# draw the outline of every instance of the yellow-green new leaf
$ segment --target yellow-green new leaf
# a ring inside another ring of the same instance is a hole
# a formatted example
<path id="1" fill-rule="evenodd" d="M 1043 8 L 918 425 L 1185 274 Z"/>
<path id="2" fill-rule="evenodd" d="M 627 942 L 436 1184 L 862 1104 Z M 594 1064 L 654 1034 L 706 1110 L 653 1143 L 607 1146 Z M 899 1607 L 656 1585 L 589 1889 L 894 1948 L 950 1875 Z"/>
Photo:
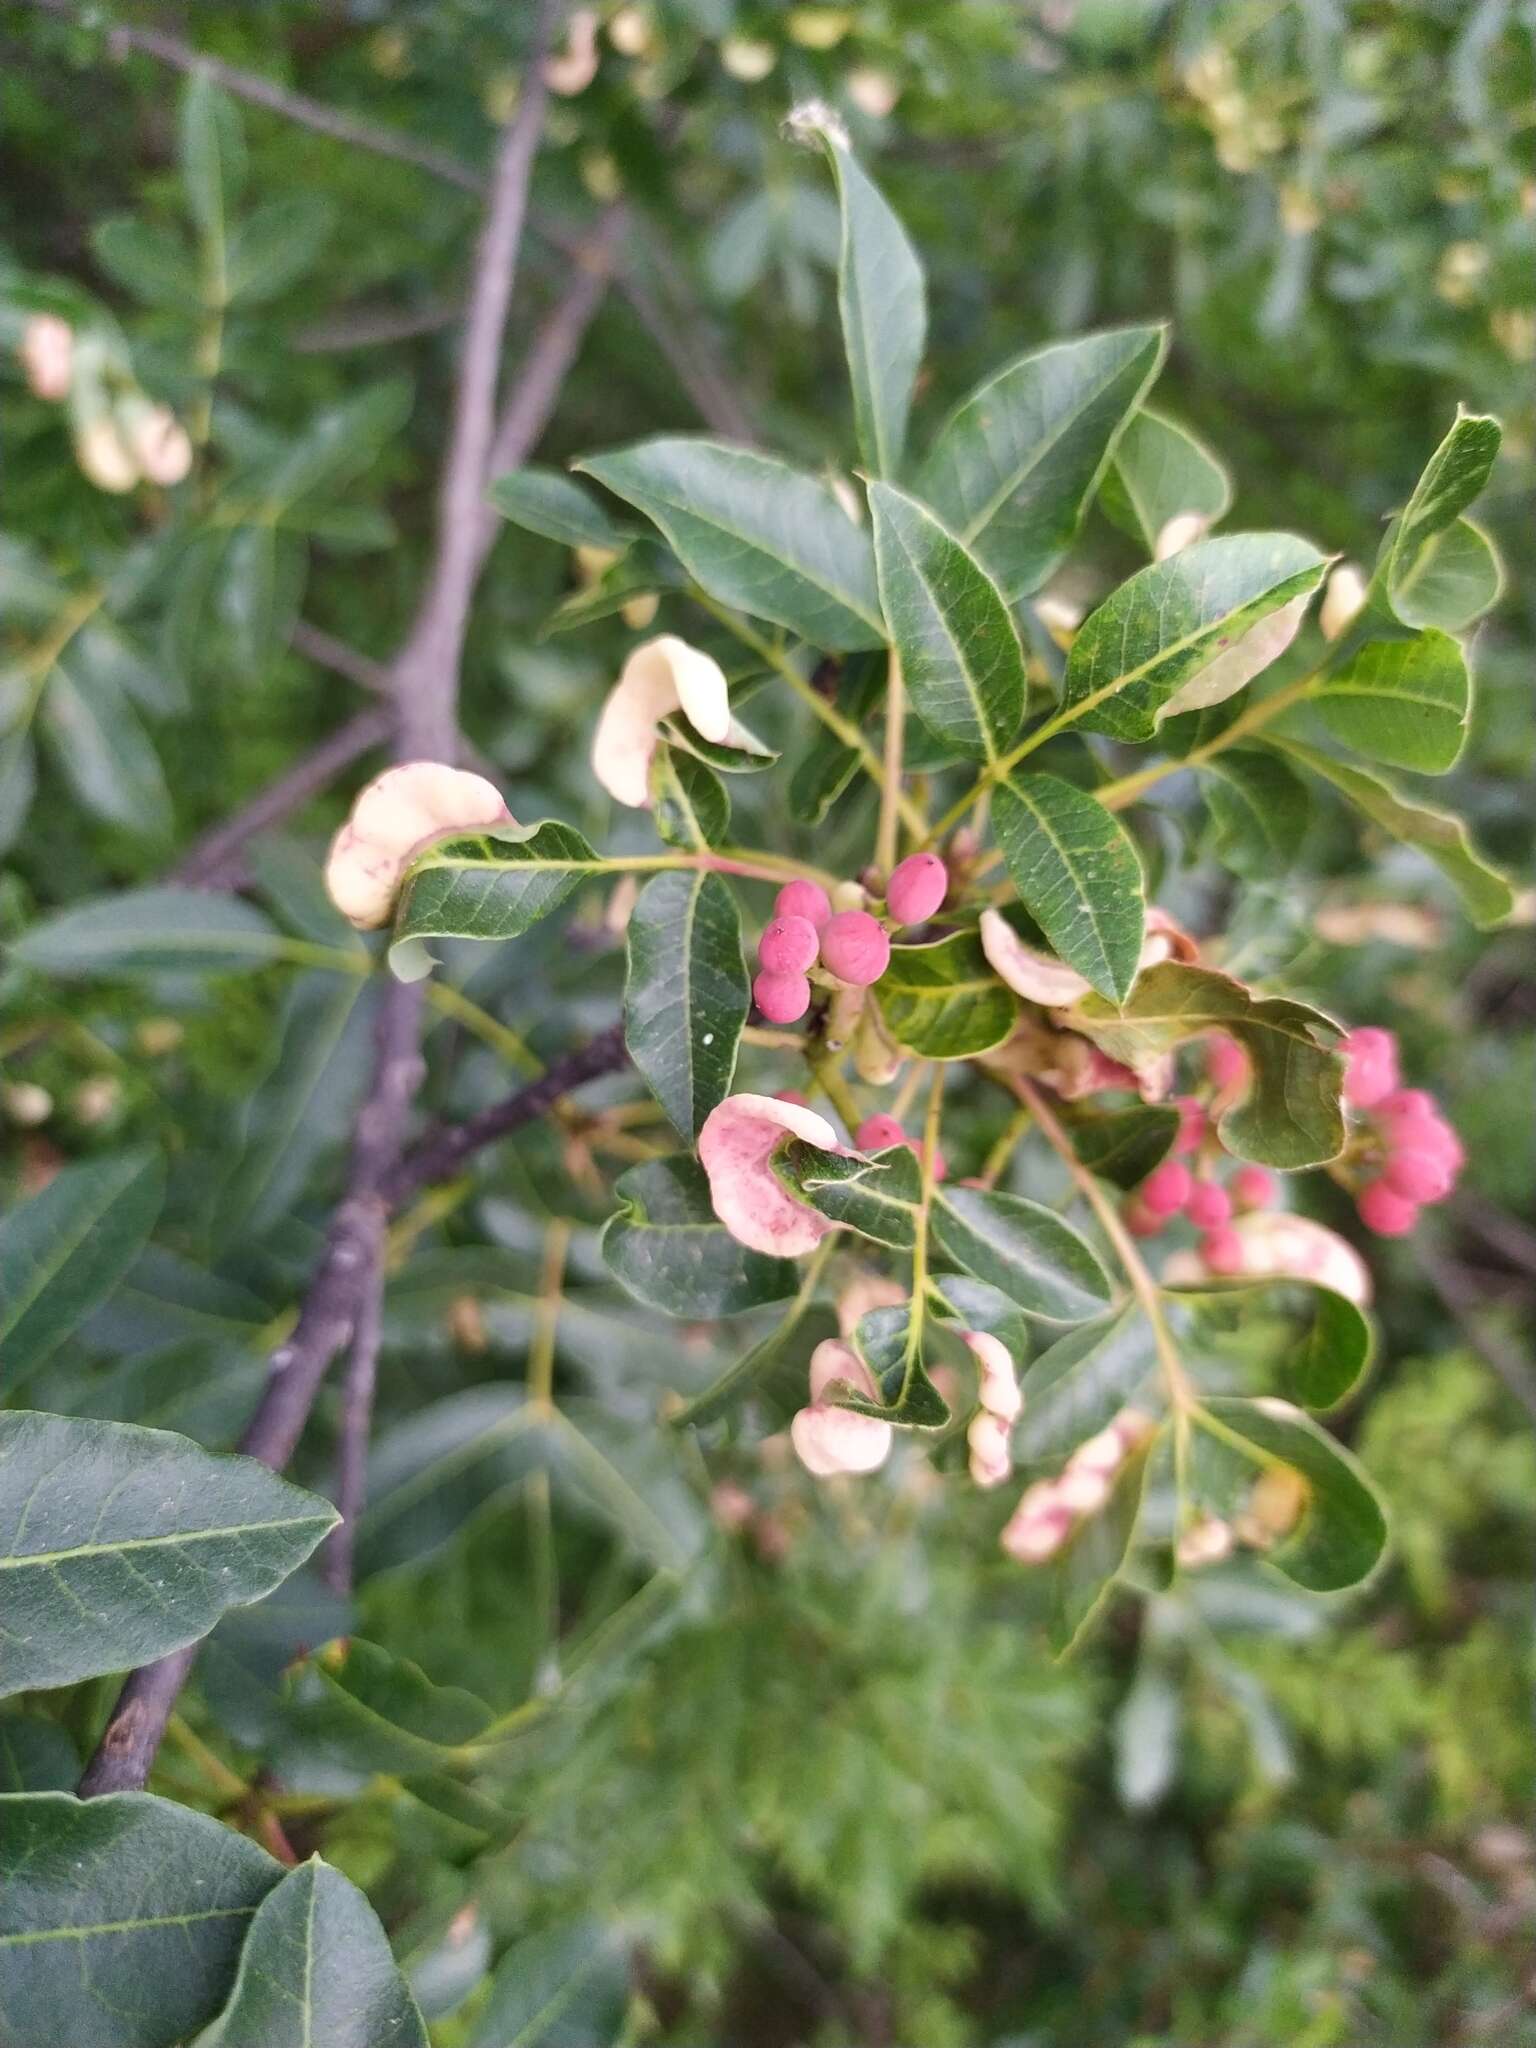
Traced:
<path id="1" fill-rule="evenodd" d="M 1369 641 L 1320 687 L 1314 701 L 1328 729 L 1345 744 L 1380 763 L 1425 773 L 1442 773 L 1454 766 L 1466 740 L 1471 702 L 1471 683 L 1462 646 L 1445 632 L 1430 629 L 1411 638 Z"/>

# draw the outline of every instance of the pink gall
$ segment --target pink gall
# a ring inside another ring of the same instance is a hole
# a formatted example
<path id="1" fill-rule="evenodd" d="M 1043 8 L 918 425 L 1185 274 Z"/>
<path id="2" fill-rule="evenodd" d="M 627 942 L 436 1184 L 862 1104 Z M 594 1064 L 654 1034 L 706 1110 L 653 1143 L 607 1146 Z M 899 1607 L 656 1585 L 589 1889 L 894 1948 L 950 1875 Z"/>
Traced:
<path id="1" fill-rule="evenodd" d="M 785 884 L 779 891 L 775 900 L 775 914 L 780 917 L 800 917 L 806 919 L 818 930 L 832 916 L 832 906 L 826 891 L 814 881 L 798 879 Z"/>
<path id="2" fill-rule="evenodd" d="M 758 957 L 764 969 L 777 974 L 803 975 L 817 960 L 819 943 L 816 926 L 805 916 L 793 913 L 780 913 L 765 927 L 758 944 Z"/>
<path id="3" fill-rule="evenodd" d="M 753 980 L 753 995 L 758 1009 L 770 1024 L 788 1024 L 797 1021 L 807 1013 L 811 1000 L 811 985 L 804 973 L 773 971 L 765 968 Z"/>
<path id="4" fill-rule="evenodd" d="M 948 888 L 948 875 L 944 862 L 933 852 L 920 852 L 905 858 L 892 872 L 886 894 L 887 908 L 892 921 L 901 926 L 922 924 L 933 916 L 943 904 Z"/>
<path id="5" fill-rule="evenodd" d="M 834 914 L 821 930 L 821 959 L 829 972 L 843 982 L 859 987 L 872 985 L 880 979 L 889 963 L 890 943 L 888 934 L 872 915 L 865 911 L 851 910 Z"/>

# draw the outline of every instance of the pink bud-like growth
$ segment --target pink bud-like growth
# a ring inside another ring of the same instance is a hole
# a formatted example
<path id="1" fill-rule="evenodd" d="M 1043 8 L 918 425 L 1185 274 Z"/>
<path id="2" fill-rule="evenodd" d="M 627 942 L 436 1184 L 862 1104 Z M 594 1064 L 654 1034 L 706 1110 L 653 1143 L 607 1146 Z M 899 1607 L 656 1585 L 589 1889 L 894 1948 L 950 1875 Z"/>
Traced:
<path id="1" fill-rule="evenodd" d="M 1232 1200 L 1226 1189 L 1215 1181 L 1196 1181 L 1192 1186 L 1184 1206 L 1186 1216 L 1198 1228 L 1212 1231 L 1222 1228 L 1230 1221 L 1232 1213 Z"/>
<path id="2" fill-rule="evenodd" d="M 1176 1154 L 1189 1154 L 1198 1150 L 1206 1137 L 1207 1121 L 1205 1110 L 1194 1097 L 1185 1096 L 1174 1099 L 1180 1113 L 1180 1124 L 1173 1148 Z"/>
<path id="3" fill-rule="evenodd" d="M 1155 1216 L 1165 1218 L 1174 1215 L 1184 1207 L 1190 1196 L 1193 1183 L 1189 1168 L 1176 1159 L 1166 1159 L 1145 1178 L 1138 1191 L 1140 1203 Z"/>
<path id="4" fill-rule="evenodd" d="M 893 1116 L 886 1113 L 878 1113 L 865 1119 L 855 1131 L 855 1143 L 860 1151 L 877 1152 L 908 1143 L 907 1135 L 899 1121 Z"/>
<path id="5" fill-rule="evenodd" d="M 977 1486 L 988 1489 L 1004 1483 L 1012 1473 L 1010 1424 L 984 1407 L 977 1410 L 967 1427 L 968 1460 L 970 1476 Z"/>
<path id="6" fill-rule="evenodd" d="M 933 852 L 920 852 L 910 856 L 898 864 L 891 874 L 886 894 L 887 909 L 892 920 L 902 926 L 921 924 L 933 916 L 943 904 L 948 886 L 948 875 L 944 862 Z"/>
<path id="7" fill-rule="evenodd" d="M 832 915 L 831 902 L 825 890 L 817 883 L 804 879 L 795 879 L 779 890 L 775 900 L 775 911 L 778 916 L 796 916 L 806 918 L 818 931 Z"/>
<path id="8" fill-rule="evenodd" d="M 803 975 L 817 960 L 819 948 L 817 928 L 809 919 L 800 914 L 779 914 L 766 927 L 758 943 L 758 956 L 762 966 L 773 973 Z"/>
<path id="9" fill-rule="evenodd" d="M 753 997 L 762 1015 L 770 1024 L 790 1024 L 802 1018 L 809 1009 L 811 1000 L 811 984 L 804 973 L 772 971 L 765 968 L 753 980 Z"/>
<path id="10" fill-rule="evenodd" d="M 1382 1185 L 1405 1200 L 1417 1204 L 1435 1203 L 1443 1199 L 1454 1185 L 1455 1174 L 1446 1161 L 1427 1150 L 1403 1149 L 1394 1151 L 1387 1157 L 1381 1177 Z"/>
<path id="11" fill-rule="evenodd" d="M 1435 1098 L 1429 1091 L 1418 1088 L 1398 1088 L 1374 1106 L 1379 1116 L 1423 1119 L 1436 1118 L 1439 1113 Z"/>
<path id="12" fill-rule="evenodd" d="M 1399 1237 L 1409 1235 L 1417 1223 L 1419 1211 L 1418 1204 L 1393 1192 L 1382 1179 L 1365 1186 L 1358 1196 L 1357 1207 L 1361 1220 L 1372 1233 L 1386 1237 Z"/>
<path id="13" fill-rule="evenodd" d="M 1205 1233 L 1200 1242 L 1200 1255 L 1208 1271 L 1214 1275 L 1226 1277 L 1242 1273 L 1245 1269 L 1245 1250 L 1242 1238 L 1234 1228 L 1224 1224 Z"/>
<path id="14" fill-rule="evenodd" d="M 834 914 L 820 930 L 821 961 L 835 978 L 854 986 L 868 986 L 878 981 L 885 971 L 890 958 L 890 939 L 885 930 L 872 915 L 864 911 L 852 910 Z"/>
<path id="15" fill-rule="evenodd" d="M 982 1331 L 965 1331 L 962 1338 L 976 1360 L 978 1371 L 978 1395 L 982 1407 L 1005 1423 L 1012 1424 L 1023 1410 L 1023 1397 L 1019 1389 L 1013 1357 L 1001 1340 L 991 1333 Z"/>
<path id="16" fill-rule="evenodd" d="M 698 1137 L 698 1158 L 708 1178 L 712 1207 L 730 1234 L 750 1249 L 788 1258 L 808 1252 L 834 1227 L 828 1219 L 790 1195 L 772 1169 L 771 1156 L 787 1135 L 828 1150 L 837 1148 L 836 1130 L 818 1112 L 769 1097 L 743 1092 L 726 1098 L 708 1115 Z"/>
<path id="17" fill-rule="evenodd" d="M 1392 1032 L 1375 1027 L 1361 1027 L 1348 1035 L 1343 1042 L 1346 1070 L 1342 1093 L 1347 1103 L 1359 1109 L 1373 1108 L 1398 1089 L 1399 1080 L 1397 1040 Z"/>
<path id="18" fill-rule="evenodd" d="M 832 1338 L 817 1345 L 810 1362 L 809 1383 L 812 1404 L 796 1413 L 791 1423 L 791 1439 L 796 1453 L 808 1471 L 819 1477 L 870 1473 L 883 1465 L 891 1449 L 894 1431 L 889 1423 L 842 1408 L 824 1397 L 839 1382 L 873 1402 L 880 1397 L 869 1368 L 848 1343 Z"/>
<path id="19" fill-rule="evenodd" d="M 1254 1165 L 1243 1165 L 1231 1176 L 1229 1187 L 1236 1209 L 1245 1212 L 1260 1211 L 1272 1203 L 1276 1190 L 1275 1178 L 1267 1169 Z"/>

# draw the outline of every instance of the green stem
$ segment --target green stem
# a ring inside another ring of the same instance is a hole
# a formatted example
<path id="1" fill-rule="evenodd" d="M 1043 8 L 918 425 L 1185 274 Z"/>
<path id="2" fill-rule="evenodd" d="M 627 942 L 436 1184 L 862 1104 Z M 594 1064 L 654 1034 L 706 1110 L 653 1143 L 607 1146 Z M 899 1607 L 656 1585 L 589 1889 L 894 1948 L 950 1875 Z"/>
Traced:
<path id="1" fill-rule="evenodd" d="M 883 881 L 887 881 L 896 863 L 899 825 L 898 805 L 901 794 L 904 750 L 905 698 L 899 653 L 893 647 L 889 653 L 885 717 L 886 721 L 882 784 L 874 863 Z"/>

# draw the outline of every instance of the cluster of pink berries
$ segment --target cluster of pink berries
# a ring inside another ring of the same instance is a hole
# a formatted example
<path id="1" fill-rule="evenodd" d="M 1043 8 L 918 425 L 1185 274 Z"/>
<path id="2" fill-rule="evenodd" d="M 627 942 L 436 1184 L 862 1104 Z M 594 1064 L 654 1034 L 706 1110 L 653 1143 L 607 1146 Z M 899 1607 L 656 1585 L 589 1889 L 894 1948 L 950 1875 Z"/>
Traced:
<path id="1" fill-rule="evenodd" d="M 1199 1250 L 1207 1269 L 1214 1274 L 1237 1274 L 1244 1269 L 1244 1248 L 1231 1223 L 1234 1215 L 1259 1211 L 1270 1205 L 1277 1189 L 1274 1176 L 1262 1166 L 1242 1165 L 1223 1183 L 1185 1162 L 1205 1148 L 1210 1124 L 1204 1106 L 1191 1095 L 1176 1099 L 1181 1121 L 1171 1155 L 1146 1177 L 1124 1208 L 1125 1224 L 1138 1238 L 1158 1235 L 1181 1214 L 1202 1233 Z M 1235 1041 L 1225 1033 L 1213 1035 L 1206 1045 L 1207 1070 L 1219 1094 L 1241 1087 L 1247 1078 L 1247 1056 Z"/>
<path id="2" fill-rule="evenodd" d="M 819 964 L 836 982 L 864 988 L 880 980 L 890 960 L 890 938 L 887 926 L 865 909 L 834 910 L 827 892 L 810 880 L 794 880 L 779 891 L 774 913 L 757 946 L 760 969 L 753 983 L 754 998 L 763 1016 L 772 1024 L 793 1023 L 805 1015 L 811 1003 L 810 970 Z M 903 860 L 891 874 L 885 901 L 889 922 L 898 927 L 926 922 L 944 902 L 949 876 L 941 858 L 926 851 Z"/>
<path id="3" fill-rule="evenodd" d="M 1405 1236 L 1413 1230 L 1421 1207 L 1443 1200 L 1454 1185 L 1466 1158 L 1460 1139 L 1427 1090 L 1400 1087 L 1398 1045 L 1392 1031 L 1364 1026 L 1348 1035 L 1344 1043 L 1346 1070 L 1343 1093 L 1349 1106 L 1366 1113 L 1368 1154 L 1374 1171 L 1357 1193 L 1357 1212 L 1368 1230 L 1386 1237 Z"/>

